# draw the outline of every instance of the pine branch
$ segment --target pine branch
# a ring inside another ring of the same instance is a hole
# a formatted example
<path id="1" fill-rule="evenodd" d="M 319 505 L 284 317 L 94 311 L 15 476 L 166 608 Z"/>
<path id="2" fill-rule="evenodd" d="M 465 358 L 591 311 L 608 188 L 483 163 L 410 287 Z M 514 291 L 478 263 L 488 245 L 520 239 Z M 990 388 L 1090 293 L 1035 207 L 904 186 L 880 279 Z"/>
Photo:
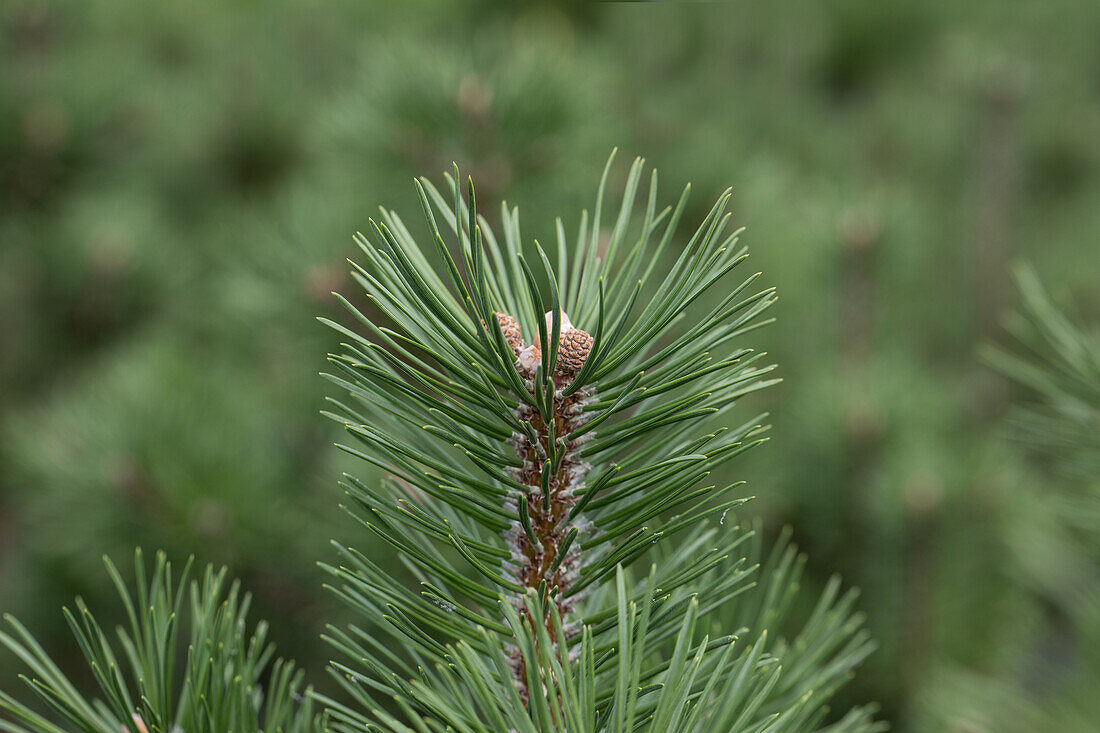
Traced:
<path id="1" fill-rule="evenodd" d="M 766 730 L 812 730 L 822 718 L 825 701 L 872 647 L 834 584 L 793 646 L 768 640 L 762 630 L 781 620 L 798 581 L 793 556 L 762 577 L 766 594 L 750 585 L 753 570 L 736 549 L 750 536 L 723 524 L 728 511 L 745 500 L 709 478 L 729 460 L 764 441 L 762 417 L 728 429 L 726 415 L 740 397 L 773 384 L 769 366 L 740 342 L 775 300 L 774 290 L 748 291 L 760 273 L 730 284 L 729 277 L 747 256 L 730 227 L 724 192 L 668 269 L 660 266 L 681 224 L 688 188 L 673 208 L 657 209 L 657 175 L 652 172 L 641 224 L 631 217 L 645 167 L 639 158 L 629 169 L 618 213 L 606 238 L 601 223 L 611 159 L 603 173 L 593 213 L 583 212 L 578 236 L 571 244 L 558 220 L 555 264 L 537 241 L 527 248 L 520 239 L 518 211 L 503 205 L 501 238 L 477 212 L 471 180 L 463 197 L 457 168 L 447 179 L 450 200 L 424 178 L 415 182 L 431 246 L 423 250 L 395 212 L 385 210 L 357 240 L 364 260 L 353 273 L 371 307 L 367 313 L 341 298 L 366 334 L 326 321 L 348 339 L 329 378 L 348 393 L 329 412 L 361 446 L 342 446 L 393 477 L 377 489 L 349 476 L 344 484 L 362 524 L 397 551 L 422 581 L 420 593 L 409 591 L 371 560 L 350 548 L 341 549 L 341 565 L 326 568 L 337 578 L 336 592 L 366 618 L 390 628 L 405 648 L 397 654 L 360 631 L 330 629 L 329 639 L 352 663 L 333 665 L 334 677 L 362 706 L 359 710 L 328 700 L 336 730 L 592 730 Z M 875 730 L 869 710 L 838 721 L 836 730 Z M 639 579 L 630 568 L 646 557 L 661 560 Z M 756 635 L 750 645 L 728 630 L 746 626 Z M 778 660 L 784 653 L 794 661 L 781 673 Z M 714 625 L 716 637 L 697 633 Z"/>
<path id="2" fill-rule="evenodd" d="M 6 615 L 9 632 L 0 632 L 0 641 L 29 667 L 29 676 L 21 676 L 47 712 L 41 712 L 0 691 L 0 710 L 12 716 L 12 723 L 0 718 L 0 730 L 22 733 L 56 733 L 75 729 L 92 733 L 223 733 L 227 731 L 282 731 L 296 733 L 323 729 L 321 719 L 314 715 L 310 690 L 303 687 L 303 674 L 291 661 L 273 660 L 274 646 L 266 641 L 266 624 L 259 622 L 249 634 L 246 618 L 250 601 L 237 582 L 227 583 L 226 570 L 207 567 L 200 579 L 189 580 L 190 560 L 177 580 L 164 554 L 159 552 L 149 575 L 140 550 L 135 553 L 136 584 L 132 593 L 111 561 L 103 559 L 125 609 L 128 625 L 117 629 L 119 647 L 114 647 L 88 607 L 78 597 L 75 610 L 63 610 L 102 696 L 89 699 L 69 680 L 22 623 Z"/>

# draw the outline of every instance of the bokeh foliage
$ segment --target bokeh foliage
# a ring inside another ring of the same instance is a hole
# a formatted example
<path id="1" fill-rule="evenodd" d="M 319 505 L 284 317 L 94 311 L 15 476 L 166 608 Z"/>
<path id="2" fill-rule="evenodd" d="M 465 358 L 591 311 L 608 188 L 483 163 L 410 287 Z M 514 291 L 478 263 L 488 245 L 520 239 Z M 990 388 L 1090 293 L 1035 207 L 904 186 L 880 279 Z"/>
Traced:
<path id="1" fill-rule="evenodd" d="M 753 400 L 773 415 L 772 445 L 747 456 L 754 507 L 773 533 L 789 522 L 808 557 L 807 583 L 822 585 L 834 570 L 863 590 L 861 604 L 881 648 L 846 695 L 883 702 L 884 716 L 906 730 L 919 700 L 938 694 L 940 670 L 1007 675 L 1002 640 L 1035 627 L 1036 578 L 1059 577 L 1037 485 L 1064 480 L 1022 459 L 1000 431 L 1011 388 L 975 359 L 975 345 L 1003 337 L 997 320 L 1015 301 L 1006 266 L 1017 255 L 1029 259 L 1057 299 L 1071 294 L 1085 323 L 1100 321 L 1096 250 L 1100 237 L 1100 60 L 1094 46 L 1100 8 L 1065 0 L 1009 10 L 990 0 L 893 8 L 869 3 L 782 3 L 756 8 L 674 3 L 581 5 L 403 2 L 90 3 L 7 0 L 0 16 L 0 609 L 38 620 L 40 639 L 64 649 L 67 631 L 56 608 L 80 591 L 93 604 L 114 594 L 98 566 L 102 552 L 122 559 L 138 544 L 233 567 L 287 654 L 316 670 L 330 653 L 314 639 L 335 610 L 320 588 L 313 562 L 327 555 L 326 541 L 356 532 L 338 513 L 335 480 L 345 461 L 330 445 L 336 434 L 317 415 L 326 387 L 316 375 L 336 340 L 312 316 L 339 317 L 330 290 L 347 290 L 345 259 L 378 200 L 398 210 L 416 210 L 409 178 L 460 163 L 490 205 L 505 196 L 524 211 L 524 236 L 552 240 L 552 214 L 579 211 L 610 147 L 648 157 L 672 188 L 693 180 L 698 207 L 732 184 L 735 221 L 748 225 L 754 263 L 780 291 L 777 326 L 759 333 L 785 382 Z M 964 724 L 947 713 L 935 722 L 946 730 Z"/>

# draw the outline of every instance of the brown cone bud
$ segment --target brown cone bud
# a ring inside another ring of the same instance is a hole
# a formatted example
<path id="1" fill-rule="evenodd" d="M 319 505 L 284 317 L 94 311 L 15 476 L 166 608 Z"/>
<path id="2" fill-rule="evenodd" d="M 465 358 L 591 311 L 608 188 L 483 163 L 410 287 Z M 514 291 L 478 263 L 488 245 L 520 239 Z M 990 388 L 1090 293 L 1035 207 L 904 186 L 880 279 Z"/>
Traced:
<path id="1" fill-rule="evenodd" d="M 561 333 L 560 337 L 557 364 L 557 371 L 568 376 L 574 375 L 580 371 L 588 357 L 594 342 L 594 338 L 583 330 L 572 328 Z"/>
<path id="2" fill-rule="evenodd" d="M 498 325 L 506 341 L 514 353 L 518 353 L 524 346 L 521 331 L 517 322 L 513 317 L 505 313 L 495 313 Z"/>

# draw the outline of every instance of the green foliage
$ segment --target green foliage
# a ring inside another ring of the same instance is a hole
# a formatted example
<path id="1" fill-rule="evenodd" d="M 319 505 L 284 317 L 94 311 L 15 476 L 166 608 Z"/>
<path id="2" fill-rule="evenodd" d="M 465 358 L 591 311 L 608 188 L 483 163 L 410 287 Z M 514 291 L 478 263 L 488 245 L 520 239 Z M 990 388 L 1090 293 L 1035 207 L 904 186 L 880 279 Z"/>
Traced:
<path id="1" fill-rule="evenodd" d="M 875 731 L 885 727 L 871 720 L 872 707 L 854 709 L 830 726 L 819 727 L 826 702 L 871 650 L 860 614 L 852 614 L 855 593 L 838 596 L 839 582 L 834 578 L 808 621 L 789 639 L 766 630 L 787 627 L 805 564 L 785 538 L 771 550 L 761 570 L 759 534 L 734 532 L 747 559 L 720 564 L 717 576 L 730 578 L 732 596 L 719 605 L 711 588 L 664 598 L 656 587 L 656 565 L 635 587 L 628 589 L 622 568 L 601 595 L 610 609 L 580 635 L 579 650 L 562 646 L 561 656 L 548 654 L 547 627 L 539 625 L 533 632 L 506 603 L 499 605 L 507 621 L 500 627 L 478 627 L 474 639 L 440 647 L 449 664 L 431 665 L 426 655 L 413 653 L 414 665 L 387 651 L 388 645 L 357 628 L 331 631 L 335 645 L 350 659 L 369 660 L 370 672 L 337 663 L 345 688 L 362 707 L 351 707 L 328 700 L 338 730 L 362 730 L 379 721 L 386 730 L 412 730 L 378 706 L 369 690 L 378 689 L 383 670 L 396 674 L 402 710 L 414 716 L 412 700 L 424 701 L 432 713 L 468 730 L 499 730 L 491 723 L 507 717 L 507 726 L 526 731 L 562 729 L 544 725 L 547 720 L 572 730 L 631 730 L 633 720 L 644 730 Z M 507 660 L 500 654 L 501 637 L 486 628 L 511 636 L 527 657 L 540 660 L 534 674 L 547 693 L 536 698 L 537 714 L 533 721 L 512 688 Z M 340 575 L 365 591 L 351 602 L 367 607 L 364 577 L 373 577 L 366 561 L 349 556 L 349 566 Z M 529 591 L 520 610 L 535 619 L 544 613 L 536 593 Z M 378 603 L 370 603 L 370 615 L 387 614 L 400 630 L 401 614 Z M 564 627 L 555 605 L 548 604 L 549 626 L 560 639 Z M 448 694 L 459 687 L 463 695 Z"/>
<path id="2" fill-rule="evenodd" d="M 201 577 L 189 581 L 190 561 L 177 579 L 164 553 L 158 553 L 150 574 L 139 550 L 135 555 L 136 587 L 132 594 L 116 567 L 105 557 L 105 565 L 125 608 L 128 627 L 118 626 L 116 647 L 81 598 L 76 600 L 75 611 L 65 608 L 64 616 L 100 690 L 100 697 L 90 699 L 78 690 L 26 628 L 11 616 L 5 617 L 11 631 L 0 634 L 0 641 L 30 668 L 30 676 L 21 677 L 50 712 L 43 714 L 0 691 L 0 709 L 14 716 L 14 723 L 0 719 L 0 729 L 14 732 L 55 733 L 75 729 L 97 733 L 170 733 L 177 731 L 224 733 L 231 731 L 282 731 L 294 733 L 320 729 L 308 688 L 303 688 L 303 673 L 287 660 L 273 660 L 274 646 L 266 642 L 267 626 L 262 621 L 250 632 L 246 620 L 251 600 L 236 581 L 228 585 L 225 571 L 208 566 Z"/>

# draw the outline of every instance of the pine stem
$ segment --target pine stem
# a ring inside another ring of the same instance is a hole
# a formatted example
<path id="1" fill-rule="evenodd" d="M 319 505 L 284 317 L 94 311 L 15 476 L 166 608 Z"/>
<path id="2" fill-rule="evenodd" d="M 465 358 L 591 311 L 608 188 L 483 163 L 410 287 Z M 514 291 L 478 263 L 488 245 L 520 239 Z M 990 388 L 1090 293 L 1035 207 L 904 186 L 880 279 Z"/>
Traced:
<path id="1" fill-rule="evenodd" d="M 570 440 L 563 438 L 582 426 L 588 417 L 583 408 L 591 401 L 592 392 L 584 388 L 566 396 L 563 391 L 570 381 L 555 375 L 553 379 L 552 410 L 547 421 L 531 404 L 522 404 L 516 411 L 517 420 L 532 425 L 534 435 L 517 433 L 511 441 L 524 467 L 515 470 L 514 478 L 527 489 L 516 502 L 517 520 L 505 534 L 511 548 L 511 562 L 505 565 L 505 575 L 524 588 L 537 590 L 543 604 L 552 599 L 569 636 L 568 617 L 579 601 L 579 596 L 566 593 L 577 579 L 581 546 L 575 539 L 583 533 L 586 524 L 581 513 L 572 511 L 584 489 L 588 466 L 579 456 L 580 446 L 590 438 L 583 436 Z M 527 696 L 524 661 L 517 651 L 512 657 L 516 685 L 526 700 Z M 537 381 L 537 371 L 518 366 L 531 393 L 541 388 Z M 553 643 L 558 641 L 556 631 L 548 615 L 542 620 Z M 512 600 L 517 609 L 524 609 L 523 593 L 516 593 Z"/>

